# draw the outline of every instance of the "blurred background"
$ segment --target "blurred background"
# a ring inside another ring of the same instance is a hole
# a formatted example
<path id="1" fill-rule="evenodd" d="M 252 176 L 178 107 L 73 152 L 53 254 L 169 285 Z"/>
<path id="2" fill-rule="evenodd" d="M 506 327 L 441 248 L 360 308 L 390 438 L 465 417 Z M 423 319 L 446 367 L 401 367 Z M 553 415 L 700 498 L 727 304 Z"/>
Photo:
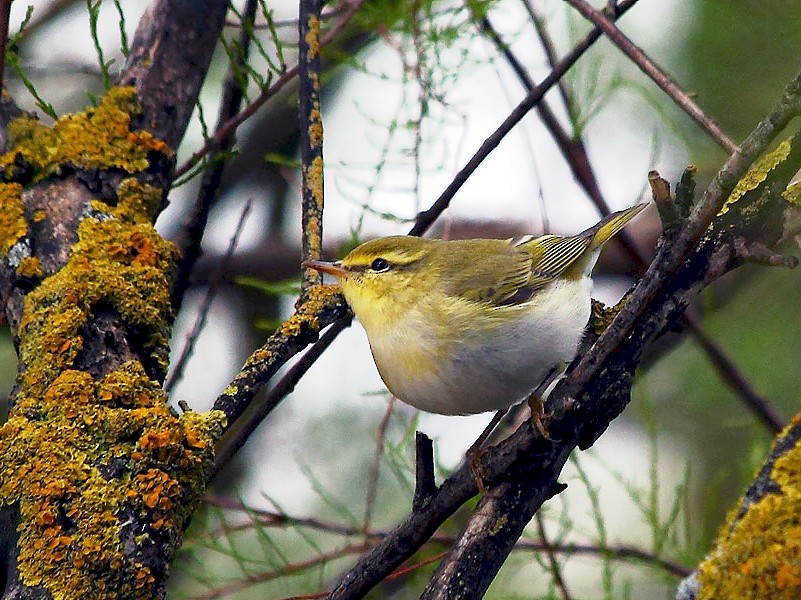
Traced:
<path id="1" fill-rule="evenodd" d="M 409 512 L 414 483 L 413 432 L 418 428 L 433 438 L 440 475 L 455 467 L 492 416 L 446 417 L 419 413 L 390 399 L 373 365 L 363 330 L 355 322 L 328 350 L 217 479 L 175 565 L 171 598 L 281 598 L 324 591 L 370 542 Z M 673 597 L 677 581 L 703 557 L 725 515 L 763 460 L 773 436 L 748 410 L 689 336 L 676 336 L 655 347 L 639 371 L 632 404 L 590 451 L 576 455 L 561 476 L 568 490 L 548 503 L 487 594 L 487 598 L 565 598 L 553 579 L 554 563 L 525 545 L 542 542 L 587 546 L 586 553 L 556 553 L 556 562 L 573 598 Z M 325 174 L 324 248 L 328 257 L 338 257 L 360 240 L 408 231 L 417 212 L 428 207 L 526 93 L 509 64 L 479 23 L 474 2 L 368 2 L 324 54 L 323 102 Z M 238 154 L 230 158 L 172 341 L 174 356 L 180 355 L 212 287 L 217 288 L 193 352 L 170 392 L 171 401 L 186 400 L 194 410 L 207 410 L 250 354 L 292 310 L 298 287 L 300 225 L 296 86 L 290 85 L 238 129 Z M 620 27 L 738 142 L 767 111 L 796 72 L 801 42 L 801 0 L 640 0 L 619 22 Z M 696 164 L 700 191 L 727 157 L 686 115 L 612 45 L 602 38 L 565 77 L 570 109 L 557 89 L 545 96 L 559 123 L 585 146 L 603 196 L 613 210 L 650 199 L 646 173 L 653 169 L 674 184 L 688 163 Z M 575 233 L 599 220 L 598 209 L 579 185 L 540 117 L 533 110 L 468 180 L 430 235 L 441 237 L 507 237 L 524 233 Z M 748 265 L 706 290 L 691 311 L 757 393 L 769 401 L 785 421 L 797 412 L 801 383 L 794 363 L 801 350 L 798 274 Z M 104 89 L 86 1 L 38 0 L 18 46 L 21 70 L 37 92 L 61 114 L 82 108 Z M 562 57 L 590 28 L 563 0 L 499 0 L 482 4 L 489 22 L 537 83 L 551 71 L 542 35 Z M 87 3 L 97 13 L 97 40 L 112 73 L 123 63 L 121 31 L 131 37 L 146 4 L 140 0 Z M 203 143 L 204 125 L 213 125 L 229 56 L 221 48 L 207 80 L 197 115 L 178 153 L 179 166 Z M 597 269 L 596 298 L 612 304 L 632 285 L 635 271 L 620 246 L 610 247 Z M 267 8 L 287 64 L 295 64 L 297 3 L 276 0 L 261 4 L 255 23 L 265 25 Z M 196 177 L 175 188 L 157 226 L 167 239 L 176 236 L 197 193 Z M 373 592 L 372 598 L 416 598 L 435 564 L 416 569 Z M 627 229 L 638 248 L 649 256 L 660 232 L 654 210 Z M 0 383 L 6 396 L 14 383 L 15 355 L 7 325 L 0 333 Z M 413 561 L 419 564 L 443 551 L 467 512 L 458 514 Z M 265 52 L 252 54 L 252 68 L 265 72 L 277 53 L 269 27 L 254 30 Z M 8 89 L 22 107 L 42 114 L 18 73 L 7 72 Z M 225 258 L 245 205 L 251 206 L 232 256 Z M 15 2 L 12 11 L 12 33 L 25 18 L 27 3 Z M 225 38 L 237 37 L 241 21 L 232 10 Z M 344 7 L 333 1 L 325 9 L 333 23 Z M 259 94 L 255 81 L 249 82 L 250 99 Z"/>

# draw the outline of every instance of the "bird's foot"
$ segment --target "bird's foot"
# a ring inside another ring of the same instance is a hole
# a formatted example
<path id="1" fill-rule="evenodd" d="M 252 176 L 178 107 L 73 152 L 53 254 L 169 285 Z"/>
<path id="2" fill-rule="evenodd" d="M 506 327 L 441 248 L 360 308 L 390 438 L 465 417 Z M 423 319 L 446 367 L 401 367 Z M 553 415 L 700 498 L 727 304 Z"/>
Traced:
<path id="1" fill-rule="evenodd" d="M 551 437 L 546 424 L 551 420 L 552 415 L 546 412 L 544 408 L 544 404 L 541 396 L 533 392 L 528 398 L 527 403 L 531 412 L 531 424 L 543 438 L 551 442 L 558 441 Z"/>

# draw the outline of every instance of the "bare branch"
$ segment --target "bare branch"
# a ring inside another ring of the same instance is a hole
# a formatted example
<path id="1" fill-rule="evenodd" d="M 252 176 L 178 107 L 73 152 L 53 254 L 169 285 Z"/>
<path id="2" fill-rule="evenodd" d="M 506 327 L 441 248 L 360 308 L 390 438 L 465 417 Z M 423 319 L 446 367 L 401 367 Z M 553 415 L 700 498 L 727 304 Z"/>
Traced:
<path id="1" fill-rule="evenodd" d="M 252 203 L 250 199 L 246 203 L 241 213 L 225 255 L 222 260 L 218 274 L 210 284 L 198 309 L 196 319 L 185 340 L 181 352 L 176 360 L 171 364 L 171 373 L 166 379 L 163 387 L 165 392 L 169 394 L 177 382 L 181 380 L 186 363 L 192 354 L 197 340 L 206 323 L 207 316 L 222 280 L 222 275 L 228 262 L 236 249 L 247 218 L 250 212 Z"/>
<path id="2" fill-rule="evenodd" d="M 547 91 L 549 91 L 602 34 L 601 28 L 595 28 L 566 55 L 552 70 L 547 77 L 518 104 L 492 135 L 487 138 L 469 161 L 457 174 L 452 181 L 428 209 L 418 214 L 414 225 L 410 231 L 410 235 L 422 235 L 448 206 L 456 193 L 478 167 L 520 120 L 535 106 L 539 104 Z M 621 15 L 638 1 L 636 0 L 625 0 L 618 6 L 618 14 Z"/>
<path id="3" fill-rule="evenodd" d="M 154 0 L 142 17 L 132 42 L 129 55 L 119 81 L 120 85 L 132 85 L 136 88 L 143 110 L 139 125 L 172 147 L 176 146 L 183 136 L 223 25 L 228 0 Z"/>
<path id="4" fill-rule="evenodd" d="M 638 47 L 632 42 L 603 14 L 595 9 L 585 0 L 568 0 L 566 1 L 597 27 L 602 29 L 609 39 L 650 78 L 687 114 L 728 153 L 732 154 L 738 150 L 737 146 L 718 126 L 714 121 L 699 108 L 689 95 L 680 88 L 671 77 L 660 68 Z"/>

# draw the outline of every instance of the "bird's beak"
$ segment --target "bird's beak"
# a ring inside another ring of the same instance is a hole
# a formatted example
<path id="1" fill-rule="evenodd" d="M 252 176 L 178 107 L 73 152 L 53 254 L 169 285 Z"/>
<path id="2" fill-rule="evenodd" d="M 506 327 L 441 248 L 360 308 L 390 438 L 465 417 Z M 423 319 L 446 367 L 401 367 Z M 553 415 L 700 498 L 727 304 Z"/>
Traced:
<path id="1" fill-rule="evenodd" d="M 338 278 L 342 277 L 350 273 L 350 271 L 342 266 L 339 262 L 330 262 L 315 260 L 306 260 L 301 263 L 301 266 L 307 268 L 311 268 L 321 272 L 327 273 Z"/>

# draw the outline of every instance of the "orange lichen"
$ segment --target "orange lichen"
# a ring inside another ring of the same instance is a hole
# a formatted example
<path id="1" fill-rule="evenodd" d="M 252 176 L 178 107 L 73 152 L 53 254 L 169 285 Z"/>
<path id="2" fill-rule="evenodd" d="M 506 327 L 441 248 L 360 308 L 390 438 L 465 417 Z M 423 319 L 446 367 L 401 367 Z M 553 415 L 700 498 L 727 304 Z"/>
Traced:
<path id="1" fill-rule="evenodd" d="M 321 157 L 316 157 L 308 167 L 306 175 L 307 175 L 306 182 L 307 187 L 311 192 L 317 208 L 322 210 L 323 202 L 323 161 Z"/>
<path id="2" fill-rule="evenodd" d="M 308 29 L 304 39 L 308 47 L 307 60 L 312 60 L 317 57 L 320 51 L 319 35 L 320 31 L 320 19 L 315 15 L 309 15 L 307 22 Z"/>
<path id="3" fill-rule="evenodd" d="M 731 512 L 717 542 L 715 551 L 699 568 L 700 600 L 718 598 L 769 598 L 777 600 L 801 598 L 801 446 L 797 443 L 777 459 L 769 475 L 779 488 L 777 492 L 767 491 L 741 514 L 736 510 Z M 782 435 L 799 426 L 799 419 L 795 419 Z"/>
<path id="4" fill-rule="evenodd" d="M 309 140 L 311 147 L 316 148 L 321 146 L 323 141 L 323 130 L 322 119 L 319 107 L 319 103 L 315 102 L 314 107 L 310 113 L 308 129 Z"/>

